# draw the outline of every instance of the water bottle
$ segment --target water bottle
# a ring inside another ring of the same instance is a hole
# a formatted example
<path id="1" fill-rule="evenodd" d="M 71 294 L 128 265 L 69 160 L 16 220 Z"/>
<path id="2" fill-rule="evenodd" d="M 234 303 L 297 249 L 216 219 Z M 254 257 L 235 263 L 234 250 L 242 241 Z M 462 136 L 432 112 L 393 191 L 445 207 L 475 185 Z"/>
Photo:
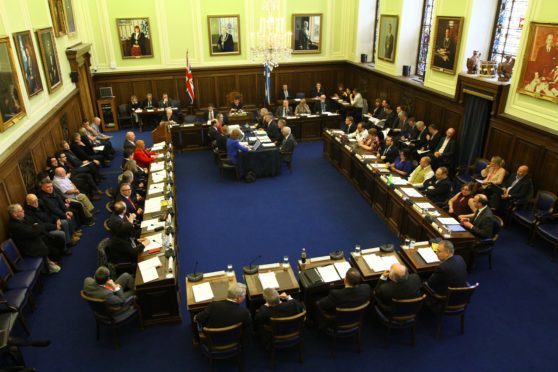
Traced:
<path id="1" fill-rule="evenodd" d="M 306 249 L 304 248 L 302 248 L 301 255 L 301 263 L 304 264 L 306 263 L 307 254 L 306 253 Z"/>
<path id="2" fill-rule="evenodd" d="M 390 173 L 388 176 L 387 181 L 388 179 L 388 183 L 386 184 L 391 185 L 393 184 L 393 175 Z"/>
<path id="3" fill-rule="evenodd" d="M 354 256 L 359 257 L 361 254 L 361 247 L 358 243 L 355 247 Z"/>

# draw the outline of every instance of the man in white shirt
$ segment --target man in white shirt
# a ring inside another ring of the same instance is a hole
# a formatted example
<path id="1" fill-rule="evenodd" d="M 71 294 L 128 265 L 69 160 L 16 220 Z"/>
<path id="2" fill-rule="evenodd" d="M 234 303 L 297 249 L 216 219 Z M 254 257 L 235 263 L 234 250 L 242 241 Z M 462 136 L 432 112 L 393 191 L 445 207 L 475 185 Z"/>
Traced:
<path id="1" fill-rule="evenodd" d="M 74 185 L 66 175 L 65 168 L 59 167 L 55 169 L 53 181 L 54 186 L 67 198 L 76 202 L 79 202 L 83 207 L 85 217 L 89 219 L 93 217 L 93 213 L 99 212 L 94 207 L 88 197 L 84 194 L 80 193 L 79 189 Z"/>
<path id="2" fill-rule="evenodd" d="M 361 109 L 363 108 L 363 100 L 362 96 L 358 90 L 357 88 L 354 88 L 352 93 L 350 96 L 350 100 L 351 104 L 354 108 Z"/>
<path id="3" fill-rule="evenodd" d="M 359 122 L 355 131 L 349 134 L 348 133 L 348 138 L 356 138 L 357 142 L 361 142 L 368 137 L 368 131 L 364 126 L 363 122 Z"/>
<path id="4" fill-rule="evenodd" d="M 279 117 L 284 117 L 291 116 L 292 114 L 292 110 L 289 106 L 289 101 L 286 99 L 282 101 L 282 106 L 277 108 L 276 112 L 276 116 Z"/>

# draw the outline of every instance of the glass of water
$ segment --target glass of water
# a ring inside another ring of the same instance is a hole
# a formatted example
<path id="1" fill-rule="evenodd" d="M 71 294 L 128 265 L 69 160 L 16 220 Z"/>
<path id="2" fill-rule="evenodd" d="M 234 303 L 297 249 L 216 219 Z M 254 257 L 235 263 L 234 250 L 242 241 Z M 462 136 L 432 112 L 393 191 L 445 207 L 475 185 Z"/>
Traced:
<path id="1" fill-rule="evenodd" d="M 416 241 L 414 240 L 416 239 L 411 239 L 409 244 L 409 248 L 412 249 L 414 249 Z"/>
<path id="2" fill-rule="evenodd" d="M 355 247 L 355 250 L 354 255 L 358 257 L 359 256 L 361 255 L 361 247 L 358 243 Z"/>
<path id="3" fill-rule="evenodd" d="M 289 258 L 288 256 L 284 256 L 283 259 L 283 268 L 288 268 L 290 266 L 289 263 Z"/>
<path id="4" fill-rule="evenodd" d="M 227 268 L 226 272 L 227 276 L 232 277 L 234 273 L 233 270 L 233 265 L 231 264 L 227 264 Z"/>
<path id="5" fill-rule="evenodd" d="M 404 248 L 407 249 L 409 248 L 410 242 L 410 240 L 407 236 L 404 241 Z"/>

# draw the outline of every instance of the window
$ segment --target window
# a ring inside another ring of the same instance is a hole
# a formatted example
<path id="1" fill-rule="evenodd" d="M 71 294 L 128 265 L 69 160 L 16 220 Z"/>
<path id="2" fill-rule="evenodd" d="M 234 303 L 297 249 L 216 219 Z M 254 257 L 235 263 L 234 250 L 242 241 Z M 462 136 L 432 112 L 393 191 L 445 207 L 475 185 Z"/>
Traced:
<path id="1" fill-rule="evenodd" d="M 428 49 L 432 26 L 432 19 L 434 3 L 434 0 L 424 0 L 422 18 L 420 32 L 419 45 L 415 74 L 420 80 L 424 81 L 425 72 L 427 59 Z"/>
<path id="2" fill-rule="evenodd" d="M 510 55 L 515 58 L 518 50 L 520 38 L 524 23 L 525 16 L 528 4 L 528 0 L 500 0 L 496 16 L 490 59 L 498 63 L 502 62 L 504 55 Z"/>
<path id="3" fill-rule="evenodd" d="M 380 15 L 379 12 L 379 8 L 380 0 L 376 0 L 375 13 L 375 17 L 376 17 L 374 25 L 373 45 L 372 54 L 372 63 L 375 63 L 377 45 L 377 41 L 379 33 L 379 19 Z"/>

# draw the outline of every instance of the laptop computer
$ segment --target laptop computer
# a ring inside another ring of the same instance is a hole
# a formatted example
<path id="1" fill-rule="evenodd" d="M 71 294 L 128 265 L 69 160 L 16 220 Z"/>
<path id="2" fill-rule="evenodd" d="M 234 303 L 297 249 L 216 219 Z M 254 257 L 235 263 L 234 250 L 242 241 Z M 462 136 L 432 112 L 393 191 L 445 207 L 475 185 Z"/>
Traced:
<path id="1" fill-rule="evenodd" d="M 258 138 L 255 143 L 254 143 L 252 147 L 255 152 L 261 145 L 261 141 L 258 139 L 260 138 Z"/>

